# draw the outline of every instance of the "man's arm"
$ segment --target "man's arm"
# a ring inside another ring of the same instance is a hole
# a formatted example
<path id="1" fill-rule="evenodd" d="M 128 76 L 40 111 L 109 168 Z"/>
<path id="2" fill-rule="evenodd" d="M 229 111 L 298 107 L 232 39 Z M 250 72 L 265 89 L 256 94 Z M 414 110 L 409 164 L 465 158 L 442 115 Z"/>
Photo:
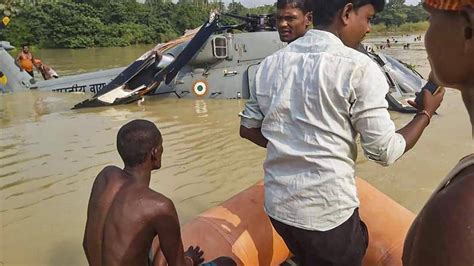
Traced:
<path id="1" fill-rule="evenodd" d="M 263 136 L 261 129 L 262 123 L 264 116 L 261 110 L 257 100 L 256 91 L 256 82 L 252 82 L 253 86 L 249 88 L 250 94 L 249 100 L 247 102 L 243 111 L 239 115 L 241 118 L 240 135 L 241 137 L 249 140 L 255 144 L 265 148 L 267 147 L 268 140 Z"/>
<path id="2" fill-rule="evenodd" d="M 431 118 L 439 107 L 443 99 L 446 89 L 442 88 L 433 95 L 427 90 L 423 89 L 420 93 L 424 94 L 423 95 L 423 100 L 421 106 L 417 106 L 413 101 L 410 101 L 410 104 L 414 106 L 418 109 L 418 112 L 411 122 L 401 129 L 396 132 L 400 134 L 405 138 L 406 144 L 405 152 L 413 148 L 421 136 L 425 128 L 429 125 Z"/>
<path id="3" fill-rule="evenodd" d="M 23 71 L 23 67 L 22 69 L 20 61 L 21 57 L 21 53 L 19 53 L 16 58 L 15 60 L 15 64 L 19 67 L 20 71 Z"/>
<path id="4" fill-rule="evenodd" d="M 89 258 L 90 256 L 88 250 L 88 241 L 87 236 L 88 226 L 86 223 L 86 227 L 84 233 L 82 245 L 87 261 L 90 266 L 91 264 L 91 262 Z"/>
<path id="5" fill-rule="evenodd" d="M 421 113 L 424 110 L 427 114 L 423 113 L 417 114 L 412 121 L 403 128 L 397 131 L 388 111 L 388 105 L 385 96 L 388 91 L 388 86 L 385 77 L 378 67 L 374 62 L 370 63 L 358 69 L 354 72 L 352 83 L 354 89 L 353 102 L 350 112 L 352 125 L 361 136 L 361 144 L 367 157 L 383 165 L 390 165 L 414 146 L 426 127 L 429 123 L 429 119 L 439 106 L 442 100 L 444 93 L 444 89 L 434 95 L 424 91 L 424 95 L 423 106 L 419 108 Z"/>
<path id="6" fill-rule="evenodd" d="M 256 144 L 264 148 L 266 148 L 268 143 L 268 141 L 263 135 L 261 131 L 261 128 L 248 128 L 244 126 L 240 125 L 240 135 L 241 137 L 249 140 L 255 144 Z"/>
<path id="7" fill-rule="evenodd" d="M 161 250 L 169 266 L 188 266 L 197 265 L 203 261 L 202 257 L 202 252 L 200 252 L 198 247 L 197 254 L 187 254 L 185 255 L 181 237 L 179 221 L 175 207 L 172 201 L 164 196 L 160 196 L 156 205 L 157 209 L 157 214 L 154 220 L 155 230 L 158 236 Z M 188 250 L 188 253 L 196 250 Z"/>
<path id="8" fill-rule="evenodd" d="M 104 225 L 99 223 L 101 219 L 98 216 L 101 211 L 98 207 L 97 199 L 99 195 L 103 194 L 104 190 L 104 177 L 110 168 L 111 167 L 106 167 L 98 174 L 94 181 L 88 203 L 86 224 L 84 232 L 83 243 L 83 249 L 87 259 L 89 266 L 101 261 L 101 250 L 102 242 L 94 242 L 94 240 L 102 239 L 101 237 L 96 239 L 89 239 L 89 234 L 96 234 L 98 228 Z M 92 250 L 94 254 L 92 254 L 88 251 Z"/>

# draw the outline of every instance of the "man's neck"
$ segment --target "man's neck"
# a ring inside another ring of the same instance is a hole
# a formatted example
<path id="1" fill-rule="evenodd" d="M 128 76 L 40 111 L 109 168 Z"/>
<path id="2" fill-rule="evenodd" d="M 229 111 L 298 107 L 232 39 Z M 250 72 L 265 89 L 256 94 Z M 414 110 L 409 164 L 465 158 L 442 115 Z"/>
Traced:
<path id="1" fill-rule="evenodd" d="M 125 166 L 123 170 L 126 173 L 137 183 L 148 187 L 150 183 L 151 175 L 151 171 L 148 167 L 138 166 L 135 167 Z"/>
<path id="2" fill-rule="evenodd" d="M 339 35 L 337 28 L 334 24 L 333 25 L 325 26 L 315 26 L 314 29 L 318 30 L 325 31 L 329 32 L 333 34 L 339 38 L 340 38 Z"/>
<path id="3" fill-rule="evenodd" d="M 474 139 L 474 87 L 473 87 L 469 89 L 466 88 L 462 93 L 463 100 L 470 117 L 471 124 L 472 130 L 472 135 Z"/>

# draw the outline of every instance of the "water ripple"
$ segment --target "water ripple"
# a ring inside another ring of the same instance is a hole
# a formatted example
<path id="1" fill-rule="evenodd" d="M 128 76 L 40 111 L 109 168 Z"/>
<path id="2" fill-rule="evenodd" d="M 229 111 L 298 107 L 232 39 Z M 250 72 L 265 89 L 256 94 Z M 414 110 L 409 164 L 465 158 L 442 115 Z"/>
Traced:
<path id="1" fill-rule="evenodd" d="M 29 178 L 25 179 L 23 178 L 20 180 L 10 183 L 6 184 L 7 185 L 0 186 L 0 191 L 23 184 L 31 182 L 37 180 L 39 180 L 47 178 L 52 176 L 54 175 L 46 175 L 48 176 L 43 176 L 39 177 Z"/>
<path id="2" fill-rule="evenodd" d="M 3 174 L 0 175 L 0 178 L 8 177 L 18 173 L 18 171 L 14 171 L 10 172 Z"/>
<path id="3" fill-rule="evenodd" d="M 35 157 L 25 159 L 21 160 L 16 160 L 12 162 L 3 164 L 0 164 L 0 168 L 5 168 L 3 167 L 11 166 L 19 164 L 26 162 L 34 161 L 35 160 L 48 157 L 52 155 L 49 154 L 45 154 Z"/>

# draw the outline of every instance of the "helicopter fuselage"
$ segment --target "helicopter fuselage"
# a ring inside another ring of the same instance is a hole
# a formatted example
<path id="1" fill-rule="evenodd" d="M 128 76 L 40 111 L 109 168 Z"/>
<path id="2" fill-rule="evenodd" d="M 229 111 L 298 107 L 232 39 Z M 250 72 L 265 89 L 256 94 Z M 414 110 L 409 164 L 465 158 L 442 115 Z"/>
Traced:
<path id="1" fill-rule="evenodd" d="M 287 45 L 279 40 L 278 32 L 272 32 L 261 32 L 227 33 L 212 35 L 188 64 L 181 69 L 176 77 L 167 85 L 163 83 L 155 90 L 153 94 L 161 94 L 172 93 L 180 97 L 210 98 L 231 99 L 241 98 L 245 99 L 249 98 L 249 87 L 254 77 L 259 63 L 265 58 Z M 186 47 L 187 43 L 183 43 L 165 52 L 176 56 Z"/>

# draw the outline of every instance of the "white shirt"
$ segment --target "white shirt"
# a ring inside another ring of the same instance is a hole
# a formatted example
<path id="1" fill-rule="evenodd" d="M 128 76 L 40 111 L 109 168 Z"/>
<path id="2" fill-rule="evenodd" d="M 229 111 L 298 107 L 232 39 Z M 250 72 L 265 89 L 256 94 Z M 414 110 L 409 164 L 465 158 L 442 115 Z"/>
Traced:
<path id="1" fill-rule="evenodd" d="M 345 46 L 339 38 L 329 32 L 314 30 L 310 30 L 304 36 L 262 61 L 256 75 L 255 88 L 251 88 L 251 97 L 241 115 L 241 125 L 250 128 L 260 128 L 264 137 L 268 139 L 267 156 L 264 164 L 265 198 L 265 210 L 270 217 L 289 225 L 308 230 L 327 231 L 340 225 L 348 219 L 359 205 L 355 181 L 355 162 L 357 155 L 356 136 L 360 133 L 362 147 L 367 157 L 383 165 L 391 164 L 403 154 L 406 144 L 403 137 L 395 132 L 395 126 L 387 111 L 388 105 L 385 96 L 389 89 L 386 79 L 376 63 L 364 54 Z"/>

